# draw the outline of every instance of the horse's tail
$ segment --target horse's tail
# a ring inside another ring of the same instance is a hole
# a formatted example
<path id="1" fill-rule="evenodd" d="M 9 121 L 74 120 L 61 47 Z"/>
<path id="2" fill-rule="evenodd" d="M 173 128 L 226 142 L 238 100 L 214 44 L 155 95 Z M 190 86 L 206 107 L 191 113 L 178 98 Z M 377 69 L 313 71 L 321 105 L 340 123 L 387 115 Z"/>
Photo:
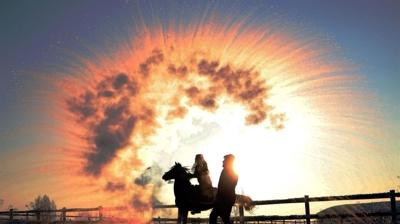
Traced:
<path id="1" fill-rule="evenodd" d="M 250 211 L 256 206 L 252 204 L 253 200 L 248 196 L 244 195 L 237 195 L 236 198 L 236 203 L 242 205 L 243 205 L 243 206 L 246 211 Z"/>

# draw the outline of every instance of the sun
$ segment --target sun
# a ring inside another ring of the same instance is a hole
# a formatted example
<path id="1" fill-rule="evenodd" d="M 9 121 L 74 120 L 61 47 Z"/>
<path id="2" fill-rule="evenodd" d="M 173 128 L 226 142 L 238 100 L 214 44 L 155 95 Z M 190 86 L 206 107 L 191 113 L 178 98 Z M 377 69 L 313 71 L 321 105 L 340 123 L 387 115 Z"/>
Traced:
<path id="1" fill-rule="evenodd" d="M 308 170 L 303 169 L 303 164 L 298 160 L 306 158 L 309 162 L 311 158 L 307 158 L 307 146 L 314 144 L 318 144 L 313 137 L 315 134 L 313 127 L 318 126 L 318 120 L 312 118 L 307 112 L 306 104 L 296 102 L 296 98 L 293 98 L 288 95 L 284 96 L 284 90 L 280 94 L 276 93 L 271 96 L 271 100 L 280 101 L 272 98 L 279 97 L 287 106 L 279 105 L 276 109 L 281 109 L 285 111 L 288 118 L 285 122 L 285 127 L 281 130 L 277 131 L 265 125 L 255 126 L 246 125 L 242 120 L 246 113 L 244 108 L 240 106 L 232 104 L 230 105 L 226 104 L 214 114 L 204 114 L 202 117 L 197 114 L 197 118 L 203 120 L 204 123 L 209 123 L 208 127 L 217 127 L 213 132 L 210 128 L 207 130 L 213 133 L 208 136 L 201 139 L 201 143 L 197 143 L 197 152 L 204 154 L 208 162 L 213 182 L 215 186 L 217 185 L 220 171 L 222 168 L 222 161 L 225 154 L 232 153 L 236 156 L 235 169 L 239 176 L 239 181 L 238 190 L 252 197 L 261 199 L 270 197 L 276 192 L 281 192 L 284 187 L 286 192 L 293 194 L 297 193 L 298 189 L 298 185 L 292 184 L 302 182 L 307 176 Z M 271 184 L 271 180 L 274 182 L 280 184 Z M 267 189 L 264 186 L 272 186 Z"/>

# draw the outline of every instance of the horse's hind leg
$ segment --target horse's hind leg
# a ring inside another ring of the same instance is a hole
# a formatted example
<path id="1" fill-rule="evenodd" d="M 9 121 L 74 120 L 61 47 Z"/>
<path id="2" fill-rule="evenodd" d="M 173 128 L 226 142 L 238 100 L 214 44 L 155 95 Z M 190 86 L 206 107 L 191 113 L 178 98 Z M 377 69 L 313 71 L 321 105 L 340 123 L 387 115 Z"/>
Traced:
<path id="1" fill-rule="evenodd" d="M 177 223 L 180 224 L 185 224 L 187 223 L 188 211 L 187 209 L 182 208 L 178 208 L 178 218 Z"/>

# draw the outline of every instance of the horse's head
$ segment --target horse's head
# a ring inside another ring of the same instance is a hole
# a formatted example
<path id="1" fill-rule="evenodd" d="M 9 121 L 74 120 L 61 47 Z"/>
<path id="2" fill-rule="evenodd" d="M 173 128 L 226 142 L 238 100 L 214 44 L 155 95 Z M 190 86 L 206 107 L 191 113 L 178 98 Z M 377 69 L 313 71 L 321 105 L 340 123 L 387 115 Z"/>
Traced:
<path id="1" fill-rule="evenodd" d="M 185 178 L 187 179 L 188 177 L 188 169 L 184 167 L 179 163 L 175 162 L 175 165 L 168 171 L 162 176 L 162 179 L 166 181 L 174 179 Z"/>

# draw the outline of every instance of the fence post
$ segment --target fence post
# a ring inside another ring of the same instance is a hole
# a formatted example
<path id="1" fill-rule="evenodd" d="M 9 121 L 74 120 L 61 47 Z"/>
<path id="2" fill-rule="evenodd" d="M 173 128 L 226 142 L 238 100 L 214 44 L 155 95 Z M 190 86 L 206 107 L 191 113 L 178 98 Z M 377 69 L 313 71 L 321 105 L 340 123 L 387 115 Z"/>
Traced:
<path id="1" fill-rule="evenodd" d="M 13 211 L 12 207 L 9 211 L 9 220 L 12 221 L 13 219 Z"/>
<path id="2" fill-rule="evenodd" d="M 310 219 L 310 211 L 309 200 L 309 196 L 307 195 L 305 195 L 305 210 L 306 220 L 306 224 L 311 224 Z"/>
<path id="3" fill-rule="evenodd" d="M 343 224 L 344 223 L 344 219 L 341 215 L 339 219 L 339 224 Z"/>
<path id="4" fill-rule="evenodd" d="M 244 224 L 244 209 L 243 204 L 240 204 L 239 207 L 239 222 L 240 224 Z"/>
<path id="5" fill-rule="evenodd" d="M 40 211 L 36 211 L 36 217 L 37 221 L 40 221 L 41 219 L 40 214 L 41 216 Z"/>
<path id="6" fill-rule="evenodd" d="M 397 214 L 396 201 L 395 190 L 390 190 L 390 196 L 391 208 L 392 218 L 392 222 L 390 223 L 394 224 L 397 224 Z"/>
<path id="7" fill-rule="evenodd" d="M 102 221 L 103 219 L 103 207 L 101 206 L 98 207 L 99 217 L 99 221 Z"/>
<path id="8" fill-rule="evenodd" d="M 61 219 L 62 223 L 65 223 L 66 221 L 66 209 L 67 208 L 63 207 L 61 213 Z"/>

